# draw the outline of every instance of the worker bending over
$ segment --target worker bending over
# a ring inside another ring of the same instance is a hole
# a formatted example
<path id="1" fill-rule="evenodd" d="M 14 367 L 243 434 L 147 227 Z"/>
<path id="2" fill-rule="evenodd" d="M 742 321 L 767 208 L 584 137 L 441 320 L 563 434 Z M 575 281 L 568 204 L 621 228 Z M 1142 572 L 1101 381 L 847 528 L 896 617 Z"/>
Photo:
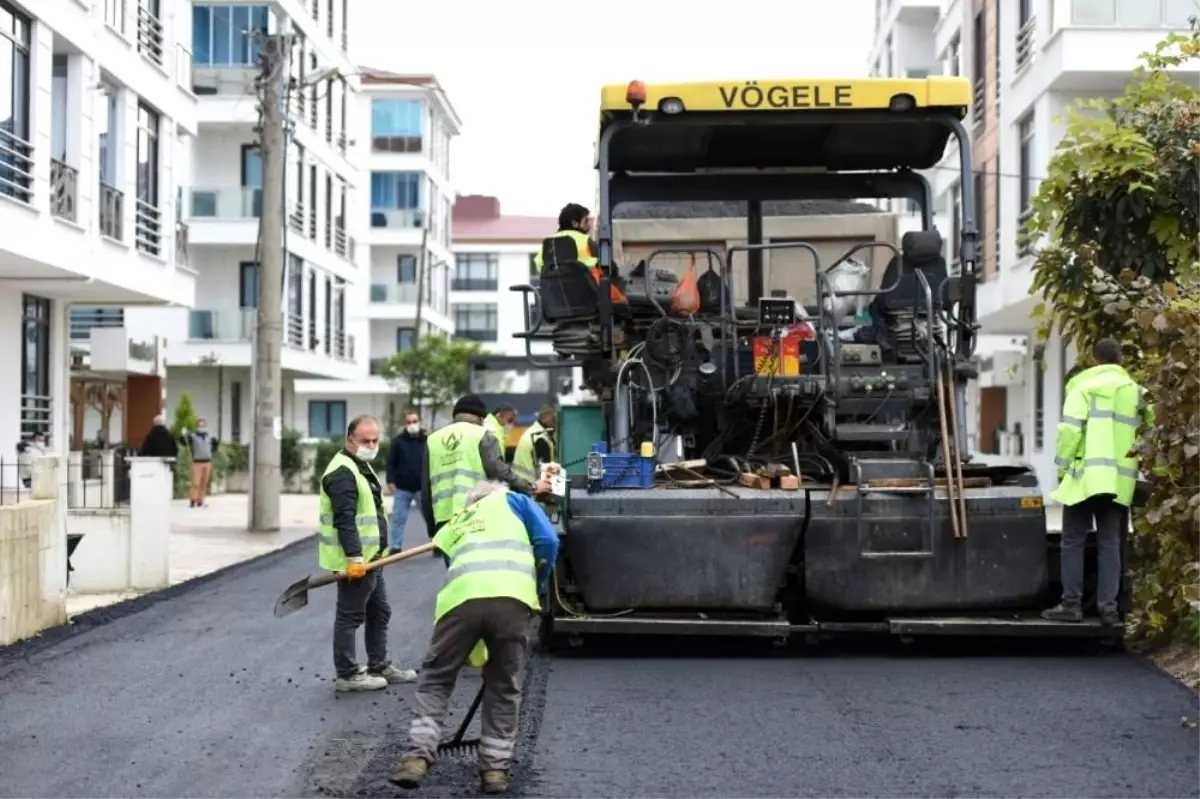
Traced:
<path id="1" fill-rule="evenodd" d="M 435 758 L 450 700 L 459 672 L 480 639 L 487 646 L 488 658 L 482 669 L 483 688 L 482 719 L 478 766 L 484 793 L 501 793 L 508 789 L 508 773 L 517 734 L 523 669 L 526 660 L 529 634 L 558 551 L 558 537 L 545 514 L 531 498 L 509 491 L 496 482 L 480 482 L 469 490 L 465 506 L 433 538 L 435 549 L 443 555 L 448 568 L 446 581 L 436 598 L 435 625 L 415 696 L 409 748 L 390 780 L 405 788 L 418 788 Z"/>
<path id="2" fill-rule="evenodd" d="M 1056 434 L 1055 458 L 1060 484 L 1051 496 L 1063 504 L 1062 539 L 1060 548 L 1062 593 L 1061 602 L 1041 615 L 1051 621 L 1081 622 L 1084 575 L 1084 547 L 1088 530 L 1095 528 L 1097 551 L 1097 608 L 1104 626 L 1121 626 L 1118 602 L 1121 574 L 1121 541 L 1129 526 L 1129 513 L 1138 477 L 1138 458 L 1133 454 L 1137 445 L 1139 426 L 1154 424 L 1153 408 L 1145 402 L 1144 391 L 1121 366 L 1121 354 L 1119 342 L 1107 337 L 1096 342 L 1091 353 L 1096 365 L 1080 372 L 1066 384 L 1064 405 Z"/>
<path id="3" fill-rule="evenodd" d="M 514 472 L 520 477 L 532 482 L 538 479 L 542 465 L 555 461 L 555 444 L 553 436 L 556 423 L 556 409 L 551 404 L 541 407 L 536 422 L 525 430 L 520 439 L 515 451 L 512 464 Z"/>
<path id="4" fill-rule="evenodd" d="M 453 422 L 429 435 L 426 444 L 426 455 L 422 472 L 422 498 L 421 509 L 431 536 L 466 504 L 466 496 L 477 482 L 496 479 L 521 494 L 548 493 L 550 488 L 547 483 L 523 478 L 515 473 L 504 458 L 502 442 L 482 425 L 488 409 L 477 395 L 464 395 L 453 407 Z"/>
<path id="5" fill-rule="evenodd" d="M 516 410 L 513 406 L 505 404 L 498 407 L 484 419 L 484 427 L 496 437 L 501 444 L 501 453 L 505 453 L 508 432 L 514 423 L 517 415 Z"/>
<path id="6" fill-rule="evenodd" d="M 335 689 L 340 692 L 384 689 L 391 683 L 414 682 L 416 671 L 400 669 L 391 664 L 387 654 L 387 635 L 391 612 L 386 593 L 386 585 L 381 571 L 366 572 L 366 564 L 382 555 L 386 548 L 381 543 L 381 534 L 389 528 L 379 480 L 370 464 L 378 454 L 380 435 L 379 422 L 369 415 L 359 415 L 348 424 L 344 448 L 332 457 L 321 478 L 319 501 L 318 554 L 320 568 L 346 574 L 349 579 L 338 582 L 333 641 L 333 656 L 336 673 Z M 365 624 L 366 667 L 356 664 L 356 630 Z"/>
<path id="7" fill-rule="evenodd" d="M 569 202 L 560 212 L 558 220 L 559 229 L 554 235 L 543 240 L 541 249 L 535 254 L 534 265 L 539 276 L 548 265 L 551 269 L 570 264 L 579 264 L 585 267 L 598 285 L 603 276 L 603 271 L 599 265 L 599 248 L 590 237 L 593 225 L 590 211 L 582 205 Z M 618 285 L 618 276 L 614 267 L 610 279 L 610 300 L 615 303 L 627 303 L 627 297 Z"/>

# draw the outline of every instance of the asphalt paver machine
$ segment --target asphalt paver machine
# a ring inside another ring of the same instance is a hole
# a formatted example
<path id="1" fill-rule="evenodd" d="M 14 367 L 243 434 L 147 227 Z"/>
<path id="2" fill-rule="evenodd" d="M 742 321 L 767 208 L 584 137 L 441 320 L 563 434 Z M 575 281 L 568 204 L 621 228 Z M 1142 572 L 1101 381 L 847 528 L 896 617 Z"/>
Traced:
<path id="1" fill-rule="evenodd" d="M 1067 625 L 1041 621 L 1036 612 L 1057 598 L 1057 538 L 1048 533 L 1041 489 L 1031 468 L 974 464 L 967 453 L 965 392 L 975 374 L 977 245 L 969 136 L 963 126 L 972 91 L 964 78 L 792 80 L 654 85 L 638 83 L 603 88 L 597 153 L 599 281 L 580 264 L 559 265 L 516 291 L 537 292 L 539 315 L 519 337 L 553 341 L 555 357 L 529 355 L 535 364 L 582 367 L 585 385 L 602 400 L 588 418 L 577 408 L 559 420 L 560 456 L 573 475 L 562 526 L 562 543 L 542 633 L 555 640 L 597 634 L 756 636 L 785 641 L 789 636 L 862 631 L 897 634 L 1106 635 L 1098 624 Z M 785 201 L 882 200 L 904 201 L 920 212 L 921 227 L 896 239 L 847 242 L 844 252 L 764 235 L 764 205 Z M 615 265 L 614 210 L 631 203 L 732 203 L 744 206 L 744 244 L 664 247 L 635 264 Z M 959 171 L 960 219 L 951 220 L 956 241 L 946 242 L 933 224 L 932 191 L 923 170 Z M 671 303 L 686 275 L 659 266 L 683 252 L 712 267 L 701 307 L 682 315 Z M 592 438 L 595 452 L 566 452 L 561 441 Z M 777 265 L 803 262 L 785 277 Z"/>

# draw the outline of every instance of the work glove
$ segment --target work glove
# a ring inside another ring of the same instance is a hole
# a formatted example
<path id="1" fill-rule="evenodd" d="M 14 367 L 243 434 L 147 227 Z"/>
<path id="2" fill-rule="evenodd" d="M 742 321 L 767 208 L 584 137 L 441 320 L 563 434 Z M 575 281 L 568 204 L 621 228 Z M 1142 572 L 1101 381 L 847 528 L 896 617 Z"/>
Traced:
<path id="1" fill-rule="evenodd" d="M 348 580 L 355 580 L 362 579 L 366 574 L 366 565 L 361 557 L 348 558 L 346 573 Z"/>

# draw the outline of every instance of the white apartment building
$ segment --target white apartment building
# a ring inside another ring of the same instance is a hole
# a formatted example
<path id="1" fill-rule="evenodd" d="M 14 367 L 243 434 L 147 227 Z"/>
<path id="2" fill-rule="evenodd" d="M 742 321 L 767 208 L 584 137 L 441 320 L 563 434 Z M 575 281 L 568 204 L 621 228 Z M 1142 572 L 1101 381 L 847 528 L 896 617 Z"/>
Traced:
<path id="1" fill-rule="evenodd" d="M 308 423 L 307 406 L 296 398 L 295 385 L 299 379 L 351 379 L 366 371 L 366 325 L 353 317 L 365 298 L 367 253 L 361 242 L 365 225 L 364 188 L 353 142 L 358 76 L 347 54 L 349 0 L 284 0 L 255 4 L 207 1 L 191 4 L 189 31 L 193 62 L 192 88 L 198 99 L 198 136 L 182 156 L 188 177 L 180 192 L 188 238 L 189 263 L 198 275 L 194 307 L 164 320 L 163 330 L 172 342 L 168 367 L 170 413 L 184 391 L 220 439 L 247 442 L 253 437 L 251 364 L 259 294 L 257 244 L 262 202 L 263 165 L 257 141 L 258 108 L 253 86 L 265 37 L 290 32 L 292 45 L 287 110 L 289 129 L 285 152 L 283 333 L 281 410 L 283 426 L 304 430 Z"/>
<path id="2" fill-rule="evenodd" d="M 1032 256 L 1017 244 L 1018 233 L 1051 157 L 1063 135 L 1066 111 L 1080 99 L 1119 95 L 1143 51 L 1150 50 L 1170 30 L 1186 30 L 1189 17 L 1198 14 L 1193 0 L 877 0 L 877 53 L 882 65 L 898 57 L 901 64 L 940 63 L 940 74 L 963 74 L 975 82 L 975 101 L 969 123 L 973 126 L 974 184 L 981 237 L 982 282 L 978 291 L 978 312 L 984 335 L 979 350 L 981 374 L 970 417 L 978 426 L 976 442 L 991 442 L 984 450 L 1033 464 L 1047 493 L 1054 486 L 1053 441 L 1061 407 L 1064 377 L 1075 361 L 1075 353 L 1055 335 L 1043 346 L 1033 343 L 1032 307 L 1040 300 L 1032 294 Z M 930 8 L 937 9 L 928 36 L 909 37 L 903 25 L 889 30 L 894 21 L 930 24 Z M 934 182 L 943 207 L 954 207 L 957 184 L 950 179 Z M 931 42 L 932 49 L 910 50 L 904 42 Z M 1179 78 L 1194 81 L 1200 77 L 1195 70 Z M 996 434 L 1001 424 L 1008 435 Z"/>
<path id="3" fill-rule="evenodd" d="M 197 102 L 191 91 L 190 34 L 191 3 L 179 0 L 0 0 L 0 275 L 0 317 L 8 318 L 10 339 L 0 335 L 0 458 L 10 462 L 18 439 L 36 432 L 49 433 L 51 449 L 62 452 L 79 439 L 85 398 L 74 391 L 69 315 L 73 307 L 133 308 L 126 322 L 113 326 L 79 353 L 75 363 L 86 370 L 87 381 L 121 386 L 114 394 L 130 411 L 129 427 L 147 426 L 162 401 L 161 366 L 167 341 L 157 334 L 153 306 L 191 306 L 196 289 L 196 275 L 183 258 L 184 237 L 177 202 L 181 153 L 197 130 Z"/>
<path id="4" fill-rule="evenodd" d="M 307 436 L 321 438 L 340 434 L 349 419 L 360 413 L 373 413 L 385 421 L 397 418 L 403 411 L 403 396 L 380 375 L 381 364 L 390 356 L 411 346 L 419 322 L 421 333 L 453 333 L 454 323 L 450 315 L 451 251 L 451 211 L 454 195 L 450 172 L 450 144 L 463 124 L 435 76 L 393 73 L 368 67 L 358 68 L 362 92 L 347 109 L 348 128 L 353 132 L 348 148 L 362 168 L 364 201 L 353 210 L 355 224 L 364 228 L 359 244 L 365 276 L 350 308 L 350 318 L 360 333 L 360 349 L 368 367 L 345 379 L 302 379 L 295 383 L 298 406 L 296 427 Z"/>

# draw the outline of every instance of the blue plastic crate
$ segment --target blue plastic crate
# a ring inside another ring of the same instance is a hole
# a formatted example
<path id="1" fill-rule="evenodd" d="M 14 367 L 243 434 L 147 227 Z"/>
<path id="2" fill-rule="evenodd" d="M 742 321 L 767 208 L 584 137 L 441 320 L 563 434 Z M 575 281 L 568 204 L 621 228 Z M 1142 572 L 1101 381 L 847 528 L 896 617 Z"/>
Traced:
<path id="1" fill-rule="evenodd" d="M 592 451 L 602 453 L 604 471 L 601 483 L 604 488 L 632 488 L 639 489 L 650 488 L 654 485 L 655 467 L 655 459 L 644 457 L 635 453 L 607 453 L 607 443 L 601 442 L 592 445 Z"/>

